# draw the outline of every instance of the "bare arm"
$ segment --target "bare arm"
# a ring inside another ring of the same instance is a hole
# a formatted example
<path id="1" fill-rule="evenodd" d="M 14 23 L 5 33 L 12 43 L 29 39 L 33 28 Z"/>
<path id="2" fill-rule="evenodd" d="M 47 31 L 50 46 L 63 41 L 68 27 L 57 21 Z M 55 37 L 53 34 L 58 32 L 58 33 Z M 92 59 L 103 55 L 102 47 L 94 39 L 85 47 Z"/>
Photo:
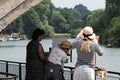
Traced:
<path id="1" fill-rule="evenodd" d="M 38 48 L 38 50 L 39 56 L 41 60 L 46 61 L 47 59 L 47 58 L 44 54 L 44 53 L 41 43 Z"/>

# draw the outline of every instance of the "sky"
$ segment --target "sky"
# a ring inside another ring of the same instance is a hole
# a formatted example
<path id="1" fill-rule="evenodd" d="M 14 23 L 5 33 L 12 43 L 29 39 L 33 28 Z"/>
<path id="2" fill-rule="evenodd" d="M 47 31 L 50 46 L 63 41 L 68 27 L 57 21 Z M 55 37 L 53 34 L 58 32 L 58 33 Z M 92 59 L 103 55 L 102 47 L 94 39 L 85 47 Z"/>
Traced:
<path id="1" fill-rule="evenodd" d="M 65 7 L 70 8 L 74 8 L 75 5 L 77 5 L 81 4 L 87 7 L 88 10 L 92 11 L 98 9 L 104 9 L 105 7 L 105 0 L 51 0 L 54 5 L 54 6 L 58 8 L 58 7 L 65 8 Z"/>

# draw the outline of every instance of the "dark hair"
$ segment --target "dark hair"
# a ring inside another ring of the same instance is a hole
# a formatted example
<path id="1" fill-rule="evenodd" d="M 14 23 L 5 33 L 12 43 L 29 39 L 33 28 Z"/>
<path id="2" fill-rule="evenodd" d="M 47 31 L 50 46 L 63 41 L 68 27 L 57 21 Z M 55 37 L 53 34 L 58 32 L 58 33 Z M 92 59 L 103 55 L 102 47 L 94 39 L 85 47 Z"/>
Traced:
<path id="1" fill-rule="evenodd" d="M 32 40 L 37 40 L 39 38 L 37 37 L 45 34 L 45 33 L 42 29 L 38 28 L 34 30 L 32 34 Z"/>

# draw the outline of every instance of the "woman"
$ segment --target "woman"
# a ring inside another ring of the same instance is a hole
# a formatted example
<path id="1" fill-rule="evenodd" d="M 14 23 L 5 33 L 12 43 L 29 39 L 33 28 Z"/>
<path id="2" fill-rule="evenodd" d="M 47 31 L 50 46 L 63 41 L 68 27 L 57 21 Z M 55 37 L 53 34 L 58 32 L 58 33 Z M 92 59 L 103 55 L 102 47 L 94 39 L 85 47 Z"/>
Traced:
<path id="1" fill-rule="evenodd" d="M 72 43 L 72 47 L 75 48 L 76 48 L 77 52 L 77 61 L 75 67 L 75 71 L 73 76 L 73 80 L 95 80 L 94 68 L 95 66 L 95 53 L 96 53 L 100 56 L 104 55 L 103 54 L 103 52 L 100 46 L 99 45 L 97 39 L 96 41 L 96 37 L 94 33 L 93 34 L 93 30 L 92 27 L 88 26 L 86 26 L 86 28 L 85 26 L 77 36 L 77 40 L 76 40 Z"/>
<path id="2" fill-rule="evenodd" d="M 65 63 L 68 61 L 67 56 L 68 55 L 70 50 L 72 47 L 71 43 L 69 41 L 65 40 L 66 41 L 62 41 L 58 46 L 59 47 L 55 47 L 53 48 L 52 49 L 48 58 L 48 61 L 46 70 L 47 80 L 64 80 L 63 74 L 63 70 L 64 64 Z"/>
<path id="3" fill-rule="evenodd" d="M 44 51 L 42 45 L 39 41 L 41 41 L 43 39 L 45 32 L 42 30 L 38 28 L 39 29 L 36 29 L 34 30 L 32 35 L 32 39 L 28 44 L 26 48 L 27 48 L 26 63 L 26 79 L 24 80 L 44 80 L 44 79 L 45 73 L 44 75 L 45 69 L 45 64 L 47 59 L 46 58 L 44 55 Z"/>

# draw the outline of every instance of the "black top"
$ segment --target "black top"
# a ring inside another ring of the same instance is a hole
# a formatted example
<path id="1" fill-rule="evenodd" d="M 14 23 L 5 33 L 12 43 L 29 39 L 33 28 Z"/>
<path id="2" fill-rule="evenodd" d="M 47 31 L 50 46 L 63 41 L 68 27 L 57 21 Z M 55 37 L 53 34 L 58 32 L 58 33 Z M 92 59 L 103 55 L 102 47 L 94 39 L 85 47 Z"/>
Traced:
<path id="1" fill-rule="evenodd" d="M 42 45 L 38 42 L 40 41 L 34 40 L 33 40 L 29 42 L 27 46 L 27 50 L 26 61 L 26 79 L 24 80 L 44 80 L 44 79 L 45 73 L 44 75 L 45 67 L 45 62 L 41 60 L 39 56 L 38 49 L 39 45 Z"/>

